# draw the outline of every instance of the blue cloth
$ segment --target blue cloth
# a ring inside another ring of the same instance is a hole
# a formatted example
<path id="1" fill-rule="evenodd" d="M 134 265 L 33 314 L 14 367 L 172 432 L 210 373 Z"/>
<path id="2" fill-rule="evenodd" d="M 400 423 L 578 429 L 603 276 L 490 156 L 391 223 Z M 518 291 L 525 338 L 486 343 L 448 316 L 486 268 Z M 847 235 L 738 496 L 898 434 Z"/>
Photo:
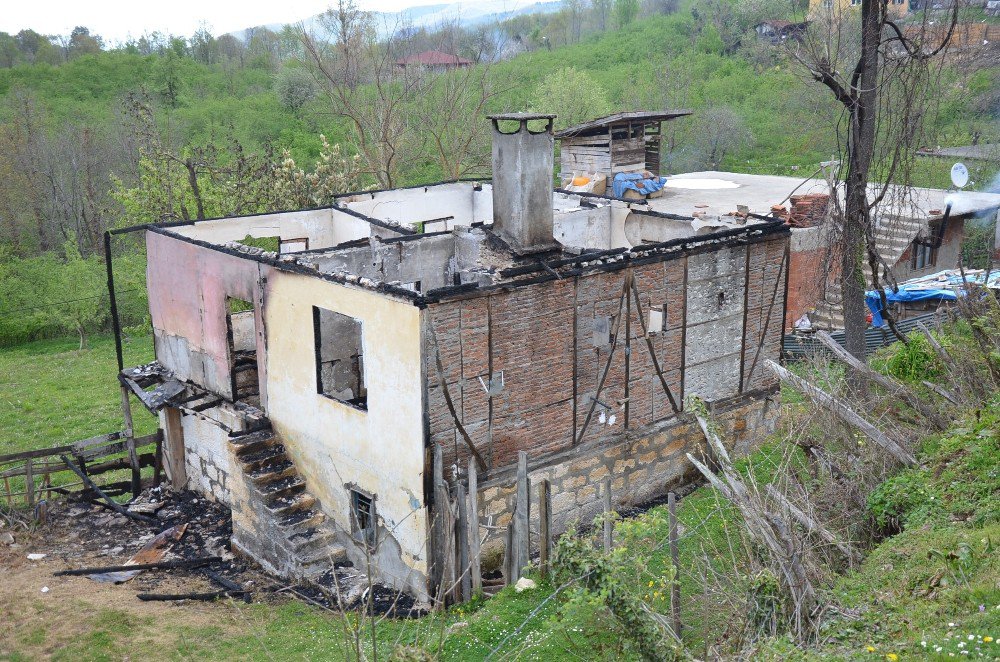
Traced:
<path id="1" fill-rule="evenodd" d="M 898 291 L 886 290 L 885 295 L 888 304 L 931 300 L 952 301 L 957 299 L 957 292 L 961 292 L 962 278 L 958 270 L 947 270 L 905 282 L 899 286 Z M 867 291 L 866 296 L 866 303 L 872 314 L 872 324 L 875 328 L 885 325 L 878 291 Z M 984 284 L 992 288 L 1000 287 L 1000 272 L 989 273 L 988 283 L 984 272 L 966 274 L 966 282 L 971 283 Z"/>
<path id="2" fill-rule="evenodd" d="M 655 177 L 647 179 L 643 177 L 642 173 L 618 173 L 614 176 L 612 187 L 614 197 L 622 198 L 626 190 L 633 190 L 644 195 L 661 190 L 666 182 L 666 178 Z"/>

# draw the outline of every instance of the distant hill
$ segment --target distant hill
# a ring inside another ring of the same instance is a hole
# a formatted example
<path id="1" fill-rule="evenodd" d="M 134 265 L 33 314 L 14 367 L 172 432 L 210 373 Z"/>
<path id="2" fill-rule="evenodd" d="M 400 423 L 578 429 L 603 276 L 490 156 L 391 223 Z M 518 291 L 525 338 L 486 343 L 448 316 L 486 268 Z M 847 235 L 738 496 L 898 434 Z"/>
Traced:
<path id="1" fill-rule="evenodd" d="M 376 22 L 384 32 L 390 33 L 403 26 L 431 28 L 447 22 L 457 21 L 462 27 L 473 27 L 498 21 L 525 14 L 538 13 L 554 13 L 562 7 L 562 0 L 544 0 L 533 2 L 522 0 L 485 0 L 483 1 L 463 1 L 411 7 L 397 12 L 375 12 Z M 300 21 L 307 30 L 315 31 L 321 29 L 320 15 L 315 15 Z M 245 40 L 247 28 L 229 34 Z M 272 30 L 278 30 L 284 25 L 275 23 L 264 26 Z M 293 19 L 289 23 L 299 22 Z"/>

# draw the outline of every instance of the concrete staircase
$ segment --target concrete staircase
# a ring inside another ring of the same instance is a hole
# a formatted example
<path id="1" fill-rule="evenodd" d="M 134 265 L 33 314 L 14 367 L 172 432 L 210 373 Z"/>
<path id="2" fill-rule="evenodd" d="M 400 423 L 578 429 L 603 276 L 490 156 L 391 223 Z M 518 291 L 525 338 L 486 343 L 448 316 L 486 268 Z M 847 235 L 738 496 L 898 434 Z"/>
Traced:
<path id="1" fill-rule="evenodd" d="M 272 430 L 268 428 L 229 439 L 244 480 L 241 498 L 233 498 L 233 544 L 271 571 L 286 578 L 312 580 L 334 569 L 334 564 L 345 562 L 347 558 L 345 548 L 337 542 L 336 531 L 319 507 L 317 500 L 308 492 L 304 481 Z"/>

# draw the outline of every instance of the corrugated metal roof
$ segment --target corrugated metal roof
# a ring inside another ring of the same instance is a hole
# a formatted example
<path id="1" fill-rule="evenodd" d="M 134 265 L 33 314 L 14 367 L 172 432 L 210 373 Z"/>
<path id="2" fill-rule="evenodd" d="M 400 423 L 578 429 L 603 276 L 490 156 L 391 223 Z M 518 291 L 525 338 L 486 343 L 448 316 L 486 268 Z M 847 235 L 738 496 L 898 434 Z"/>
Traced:
<path id="1" fill-rule="evenodd" d="M 631 121 L 645 122 L 650 123 L 669 120 L 685 116 L 691 115 L 693 111 L 687 110 L 662 110 L 658 111 L 628 111 L 616 113 L 561 130 L 554 135 L 558 138 L 574 136 L 587 131 L 602 128 L 614 124 Z"/>

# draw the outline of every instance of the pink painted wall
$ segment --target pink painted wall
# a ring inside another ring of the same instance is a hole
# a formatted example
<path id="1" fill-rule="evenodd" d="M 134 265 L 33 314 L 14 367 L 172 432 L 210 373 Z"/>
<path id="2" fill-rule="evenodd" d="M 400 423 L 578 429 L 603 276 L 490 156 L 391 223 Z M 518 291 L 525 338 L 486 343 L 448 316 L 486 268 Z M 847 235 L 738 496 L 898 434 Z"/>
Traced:
<path id="1" fill-rule="evenodd" d="M 262 404 L 266 403 L 266 364 L 264 352 L 261 280 L 271 268 L 254 261 L 190 243 L 180 239 L 147 231 L 147 284 L 157 359 L 180 378 L 194 382 L 224 397 L 232 398 L 226 318 L 226 296 L 254 302 Z"/>

